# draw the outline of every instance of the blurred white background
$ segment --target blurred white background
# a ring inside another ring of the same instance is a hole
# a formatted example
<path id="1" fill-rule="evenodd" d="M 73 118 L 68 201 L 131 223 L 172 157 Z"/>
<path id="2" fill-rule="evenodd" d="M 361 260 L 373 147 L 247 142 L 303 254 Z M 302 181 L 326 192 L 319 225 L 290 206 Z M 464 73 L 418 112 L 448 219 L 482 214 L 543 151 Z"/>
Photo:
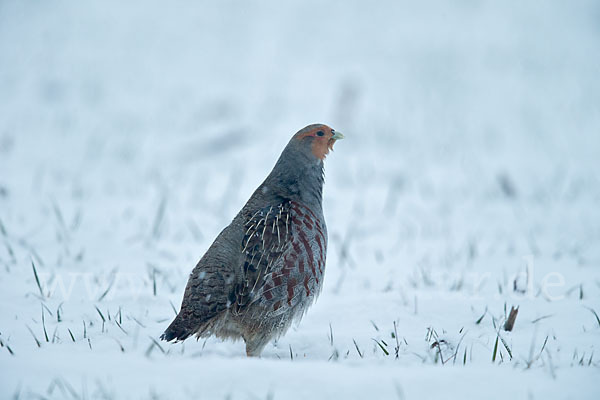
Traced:
<path id="1" fill-rule="evenodd" d="M 0 340 L 12 350 L 0 349 L 0 365 L 5 372 L 1 393 L 22 398 L 62 396 L 55 378 L 84 398 L 83 385 L 97 398 L 135 398 L 152 393 L 157 398 L 205 397 L 292 397 L 330 395 L 390 397 L 402 393 L 408 398 L 447 395 L 448 386 L 463 378 L 464 385 L 450 389 L 455 396 L 597 397 L 590 375 L 597 374 L 599 325 L 589 308 L 599 311 L 600 178 L 597 158 L 600 145 L 600 4 L 596 1 L 327 1 L 252 2 L 142 1 L 5 1 L 0 2 L 0 317 Z M 292 134 L 315 121 L 325 123 L 346 134 L 326 163 L 325 212 L 331 237 L 324 293 L 299 326 L 266 351 L 264 360 L 244 360 L 241 345 L 212 341 L 173 346 L 153 344 L 179 304 L 188 273 L 222 227 L 227 224 L 270 170 Z M 506 304 L 522 305 L 515 331 L 502 336 L 512 353 L 499 368 L 489 363 Z M 470 354 L 466 370 L 440 369 L 428 330 L 432 326 L 459 355 Z M 289 375 L 317 370 L 324 381 L 306 385 L 289 383 Z M 398 360 L 393 360 L 393 321 L 404 339 Z M 521 383 L 492 390 L 481 382 L 496 378 Z M 528 267 L 535 273 L 525 294 L 516 283 Z M 544 355 L 534 360 L 529 348 L 537 348 L 549 336 Z M 392 354 L 387 358 L 375 340 L 386 340 Z M 41 281 L 38 289 L 31 266 L 32 258 Z M 132 368 L 136 385 L 124 388 Z M 170 396 L 170 380 L 183 391 Z M 432 373 L 441 384 L 431 388 Z M 203 377 L 195 385 L 193 369 Z M 112 322 L 119 310 L 120 327 Z M 113 395 L 102 397 L 100 386 Z"/>

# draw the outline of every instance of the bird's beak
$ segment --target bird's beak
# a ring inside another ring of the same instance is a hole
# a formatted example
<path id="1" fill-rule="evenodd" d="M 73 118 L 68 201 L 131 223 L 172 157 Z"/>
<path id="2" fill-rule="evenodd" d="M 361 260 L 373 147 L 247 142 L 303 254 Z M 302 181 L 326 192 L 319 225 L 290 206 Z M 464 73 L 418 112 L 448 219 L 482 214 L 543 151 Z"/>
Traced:
<path id="1" fill-rule="evenodd" d="M 334 140 L 339 140 L 344 138 L 344 136 L 341 132 L 335 131 L 333 132 L 335 132 L 331 139 Z"/>
<path id="2" fill-rule="evenodd" d="M 344 135 L 342 133 L 335 131 L 332 132 L 334 133 L 333 135 L 328 141 L 327 145 L 328 145 L 329 150 L 333 151 L 333 146 L 336 141 L 344 138 Z"/>

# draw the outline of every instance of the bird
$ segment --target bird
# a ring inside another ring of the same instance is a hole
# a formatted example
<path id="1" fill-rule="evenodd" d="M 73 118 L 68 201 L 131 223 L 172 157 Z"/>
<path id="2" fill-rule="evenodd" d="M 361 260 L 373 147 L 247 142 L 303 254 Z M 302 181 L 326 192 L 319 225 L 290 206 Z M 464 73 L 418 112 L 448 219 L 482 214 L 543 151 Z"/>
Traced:
<path id="1" fill-rule="evenodd" d="M 191 272 L 185 289 L 180 311 L 161 336 L 166 342 L 180 342 L 195 334 L 197 338 L 214 336 L 221 339 L 244 340 L 247 357 L 259 357 L 267 344 L 285 334 L 294 321 L 299 321 L 321 292 L 327 253 L 327 229 L 323 213 L 322 198 L 324 179 L 324 161 L 337 140 L 343 139 L 344 135 L 324 124 L 311 124 L 296 132 L 287 144 L 269 175 L 258 187 L 229 225 L 222 230 Z"/>

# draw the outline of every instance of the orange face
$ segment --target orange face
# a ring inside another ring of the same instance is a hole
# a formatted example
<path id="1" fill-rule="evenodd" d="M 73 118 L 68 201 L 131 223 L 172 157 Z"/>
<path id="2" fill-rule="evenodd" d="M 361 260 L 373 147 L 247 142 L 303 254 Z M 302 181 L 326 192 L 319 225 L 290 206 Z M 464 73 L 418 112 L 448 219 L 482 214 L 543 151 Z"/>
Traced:
<path id="1" fill-rule="evenodd" d="M 311 147 L 312 152 L 318 159 L 324 160 L 329 151 L 333 150 L 333 146 L 336 140 L 342 138 L 342 135 L 326 125 L 322 124 L 314 124 L 316 125 L 311 125 L 303 129 L 296 134 L 296 139 L 301 140 L 311 137 L 313 137 Z"/>

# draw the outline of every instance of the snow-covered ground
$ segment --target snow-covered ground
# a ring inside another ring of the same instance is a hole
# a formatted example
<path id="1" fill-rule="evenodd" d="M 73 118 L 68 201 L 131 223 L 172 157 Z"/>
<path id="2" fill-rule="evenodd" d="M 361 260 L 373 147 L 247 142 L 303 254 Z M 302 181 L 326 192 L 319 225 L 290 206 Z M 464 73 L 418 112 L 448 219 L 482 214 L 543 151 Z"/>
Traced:
<path id="1" fill-rule="evenodd" d="M 292 2 L 0 1 L 0 399 L 232 399 L 381 398 L 600 399 L 600 194 L 600 4 L 596 1 L 484 1 L 420 2 L 296 1 Z M 326 161 L 325 211 L 330 240 L 324 291 L 297 328 L 267 347 L 261 359 L 246 359 L 242 343 L 191 340 L 175 345 L 156 341 L 179 307 L 187 276 L 196 262 L 269 171 L 293 132 L 312 122 L 325 122 L 346 135 Z M 520 308 L 512 333 L 501 329 L 512 305 Z"/>

